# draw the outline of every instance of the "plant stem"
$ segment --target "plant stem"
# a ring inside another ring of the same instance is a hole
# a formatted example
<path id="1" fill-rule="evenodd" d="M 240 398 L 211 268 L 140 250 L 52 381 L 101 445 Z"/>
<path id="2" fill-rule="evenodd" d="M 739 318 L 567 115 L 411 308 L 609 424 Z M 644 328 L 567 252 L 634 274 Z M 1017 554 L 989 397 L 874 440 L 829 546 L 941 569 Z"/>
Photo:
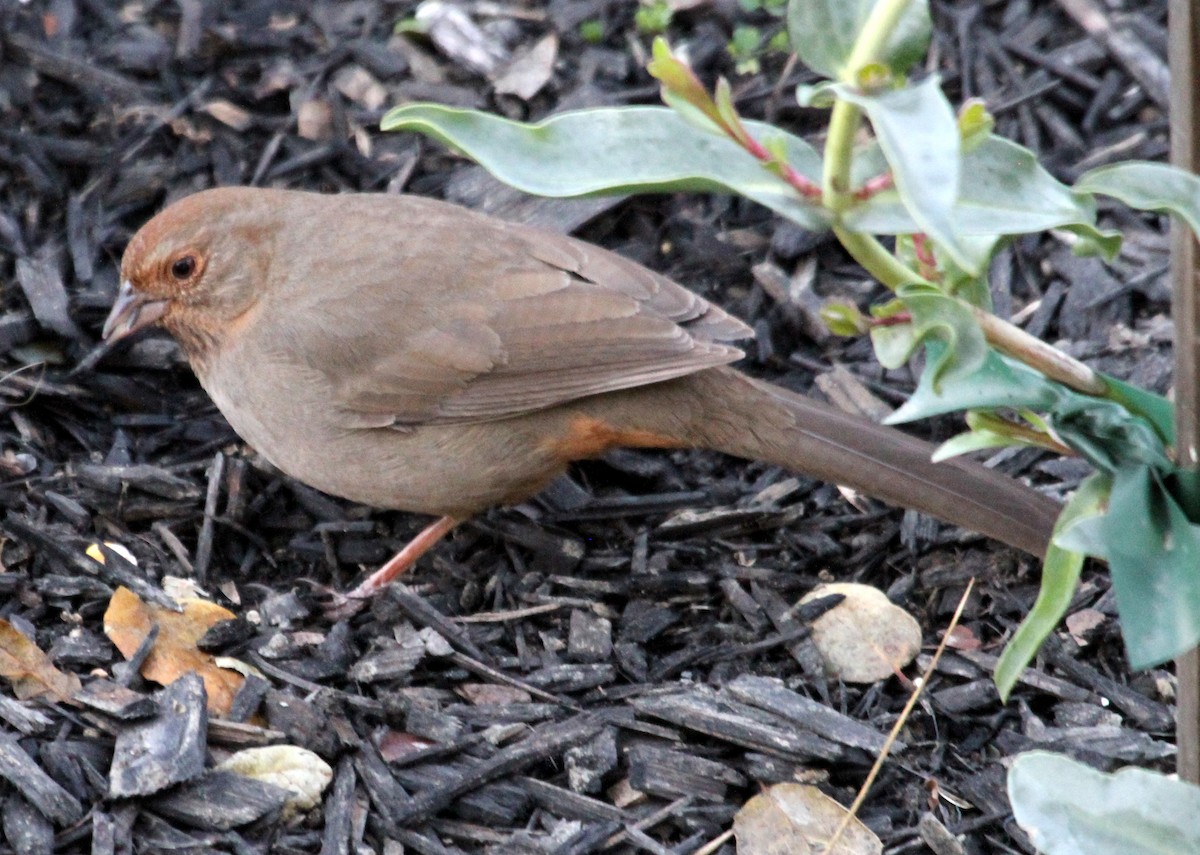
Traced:
<path id="1" fill-rule="evenodd" d="M 989 343 L 998 350 L 1041 372 L 1047 377 L 1085 394 L 1108 397 L 1111 392 L 1104 380 L 1090 368 L 1008 322 L 978 308 L 971 307 Z M 856 202 L 849 186 L 854 140 L 863 116 L 858 108 L 839 99 L 833 106 L 825 145 L 822 199 L 824 206 L 837 218 Z M 889 38 L 912 0 L 877 0 L 839 76 L 841 83 L 856 86 L 859 71 L 866 65 L 879 61 Z M 893 291 L 904 284 L 929 282 L 926 278 L 901 262 L 873 236 L 853 232 L 836 225 L 833 232 L 847 252 L 872 276 Z"/>
<path id="2" fill-rule="evenodd" d="M 1038 371 L 1047 377 L 1081 393 L 1108 398 L 1112 393 L 1103 378 L 1087 366 L 1007 321 L 963 301 L 963 305 L 970 307 L 988 342 L 999 351 Z M 924 278 L 900 262 L 874 237 L 834 227 L 835 234 L 849 254 L 872 276 L 893 291 L 903 284 L 928 282 Z"/>
<path id="3" fill-rule="evenodd" d="M 842 83 L 855 84 L 859 70 L 869 64 L 881 61 L 881 56 L 900 19 L 906 11 L 912 0 L 877 0 L 861 31 L 840 76 Z"/>
<path id="4" fill-rule="evenodd" d="M 975 317 L 990 344 L 1001 352 L 1040 372 L 1047 377 L 1077 391 L 1085 394 L 1107 398 L 1111 396 L 1108 385 L 1099 374 L 1086 365 L 1010 323 L 986 311 L 972 307 Z"/>
<path id="5" fill-rule="evenodd" d="M 905 284 L 928 282 L 922 276 L 902 263 L 875 238 L 867 234 L 852 232 L 836 225 L 833 230 L 836 237 L 852 258 L 866 270 L 869 274 L 891 290 Z"/>
<path id="6" fill-rule="evenodd" d="M 837 100 L 832 109 L 824 153 L 823 192 L 823 205 L 836 216 L 840 215 L 855 202 L 850 189 L 850 178 L 854 140 L 861 121 L 861 112 L 859 108 L 845 101 Z"/>
<path id="7" fill-rule="evenodd" d="M 850 189 L 850 178 L 854 139 L 861 122 L 861 112 L 858 107 L 838 99 L 832 109 L 824 154 L 823 205 L 837 217 L 855 202 Z M 877 0 L 861 31 L 839 76 L 840 82 L 852 86 L 857 84 L 858 74 L 863 67 L 880 60 L 889 39 L 912 0 Z M 911 273 L 904 276 L 901 281 L 914 281 Z M 886 285 L 889 280 L 881 279 Z"/>

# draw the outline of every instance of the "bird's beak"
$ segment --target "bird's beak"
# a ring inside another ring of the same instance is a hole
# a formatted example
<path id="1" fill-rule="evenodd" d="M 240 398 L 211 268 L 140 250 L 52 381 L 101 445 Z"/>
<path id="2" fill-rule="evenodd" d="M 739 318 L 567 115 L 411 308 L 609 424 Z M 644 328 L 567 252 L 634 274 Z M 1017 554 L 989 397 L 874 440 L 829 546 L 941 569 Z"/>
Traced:
<path id="1" fill-rule="evenodd" d="M 129 281 L 124 281 L 121 285 L 116 299 L 103 327 L 102 338 L 110 343 L 121 339 L 160 320 L 166 312 L 168 301 L 164 299 L 152 299 L 134 289 Z"/>

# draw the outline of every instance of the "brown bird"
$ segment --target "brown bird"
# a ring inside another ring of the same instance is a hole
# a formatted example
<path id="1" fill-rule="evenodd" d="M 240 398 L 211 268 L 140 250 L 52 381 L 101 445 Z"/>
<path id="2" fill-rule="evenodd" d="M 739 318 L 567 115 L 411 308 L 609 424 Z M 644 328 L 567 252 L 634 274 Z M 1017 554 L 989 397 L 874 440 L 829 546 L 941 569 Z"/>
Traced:
<path id="1" fill-rule="evenodd" d="M 177 338 L 202 384 L 238 434 L 282 471 L 320 490 L 368 505 L 442 517 L 349 596 L 362 599 L 399 574 L 458 522 L 492 506 L 529 498 L 575 461 L 615 447 L 704 448 L 769 462 L 973 529 L 1036 555 L 1044 552 L 1059 506 L 1030 488 L 967 460 L 934 465 L 929 444 L 740 373 L 727 365 L 744 355 L 733 342 L 753 335 L 745 324 L 672 281 L 618 255 L 568 237 L 506 222 L 426 198 L 375 194 L 329 195 L 264 189 L 226 188 L 199 192 L 170 206 L 141 228 L 124 252 L 121 289 L 103 330 L 109 342 L 159 322 Z"/>

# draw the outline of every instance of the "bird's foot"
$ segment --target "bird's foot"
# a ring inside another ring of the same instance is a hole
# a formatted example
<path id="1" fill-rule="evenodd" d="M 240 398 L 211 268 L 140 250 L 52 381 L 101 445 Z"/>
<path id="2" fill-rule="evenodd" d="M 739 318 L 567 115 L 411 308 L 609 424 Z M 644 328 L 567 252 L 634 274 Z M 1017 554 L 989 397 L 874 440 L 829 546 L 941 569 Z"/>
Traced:
<path id="1" fill-rule="evenodd" d="M 370 596 L 364 596 L 359 594 L 357 589 L 348 593 L 344 593 L 330 586 L 311 580 L 305 580 L 318 598 L 318 604 L 322 614 L 327 618 L 335 622 L 353 617 L 365 608 L 370 602 Z"/>

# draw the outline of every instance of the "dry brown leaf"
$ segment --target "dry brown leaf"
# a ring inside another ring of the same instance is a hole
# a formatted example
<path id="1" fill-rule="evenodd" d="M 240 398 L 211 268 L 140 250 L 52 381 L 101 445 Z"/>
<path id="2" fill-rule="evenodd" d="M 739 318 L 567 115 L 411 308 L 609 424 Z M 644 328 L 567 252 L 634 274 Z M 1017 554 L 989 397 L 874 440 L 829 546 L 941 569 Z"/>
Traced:
<path id="1" fill-rule="evenodd" d="M 949 632 L 946 638 L 946 647 L 950 649 L 972 651 L 980 650 L 983 645 L 977 635 L 968 627 L 957 625 Z"/>
<path id="2" fill-rule="evenodd" d="M 854 583 L 834 583 L 819 586 L 804 598 L 802 602 L 833 594 L 844 594 L 845 600 L 821 616 L 812 624 L 812 640 L 822 657 L 829 672 L 847 682 L 868 683 L 887 678 L 910 663 L 919 651 L 921 643 L 921 628 L 912 616 L 889 601 L 883 592 L 870 586 Z"/>
<path id="3" fill-rule="evenodd" d="M 438 743 L 410 733 L 389 729 L 383 733 L 379 740 L 379 750 L 382 757 L 389 762 L 394 762 L 433 747 Z"/>
<path id="4" fill-rule="evenodd" d="M 225 99 L 213 99 L 203 105 L 202 110 L 218 121 L 238 131 L 247 131 L 253 123 L 253 118 L 250 113 L 241 107 Z"/>
<path id="5" fill-rule="evenodd" d="M 205 682 L 209 712 L 219 717 L 227 714 L 244 678 L 236 672 L 219 667 L 212 656 L 199 650 L 195 644 L 214 624 L 236 617 L 232 612 L 214 603 L 199 599 L 181 600 L 182 613 L 177 613 L 143 601 L 133 592 L 121 586 L 114 594 L 104 617 L 104 632 L 127 659 L 134 654 L 155 624 L 159 626 L 159 634 L 141 669 L 142 677 L 166 686 L 190 671 L 197 673 Z"/>
<path id="6" fill-rule="evenodd" d="M 558 53 L 559 42 L 557 36 L 551 33 L 540 40 L 530 49 L 514 58 L 494 81 L 495 90 L 499 93 L 515 95 L 523 100 L 530 100 L 550 81 Z"/>
<path id="7" fill-rule="evenodd" d="M 16 698 L 23 700 L 48 694 L 59 702 L 69 700 L 81 687 L 80 680 L 75 674 L 59 670 L 36 644 L 5 620 L 0 620 L 0 676 L 11 681 Z"/>
<path id="8" fill-rule="evenodd" d="M 520 703 L 528 703 L 533 699 L 528 691 L 520 688 L 491 684 L 465 683 L 457 686 L 454 691 L 461 697 L 473 705 L 502 705 Z"/>
<path id="9" fill-rule="evenodd" d="M 1079 646 L 1086 646 L 1097 631 L 1105 624 L 1108 619 L 1106 615 L 1098 610 L 1090 608 L 1084 608 L 1067 616 L 1064 622 L 1068 631 Z"/>
<path id="10" fill-rule="evenodd" d="M 813 786 L 793 783 L 782 783 L 770 787 L 762 793 L 751 798 L 735 815 L 734 826 L 738 855 L 813 855 L 826 852 L 825 846 L 847 813 L 845 808 Z M 881 841 L 855 817 L 828 855 L 879 855 L 882 851 Z"/>

